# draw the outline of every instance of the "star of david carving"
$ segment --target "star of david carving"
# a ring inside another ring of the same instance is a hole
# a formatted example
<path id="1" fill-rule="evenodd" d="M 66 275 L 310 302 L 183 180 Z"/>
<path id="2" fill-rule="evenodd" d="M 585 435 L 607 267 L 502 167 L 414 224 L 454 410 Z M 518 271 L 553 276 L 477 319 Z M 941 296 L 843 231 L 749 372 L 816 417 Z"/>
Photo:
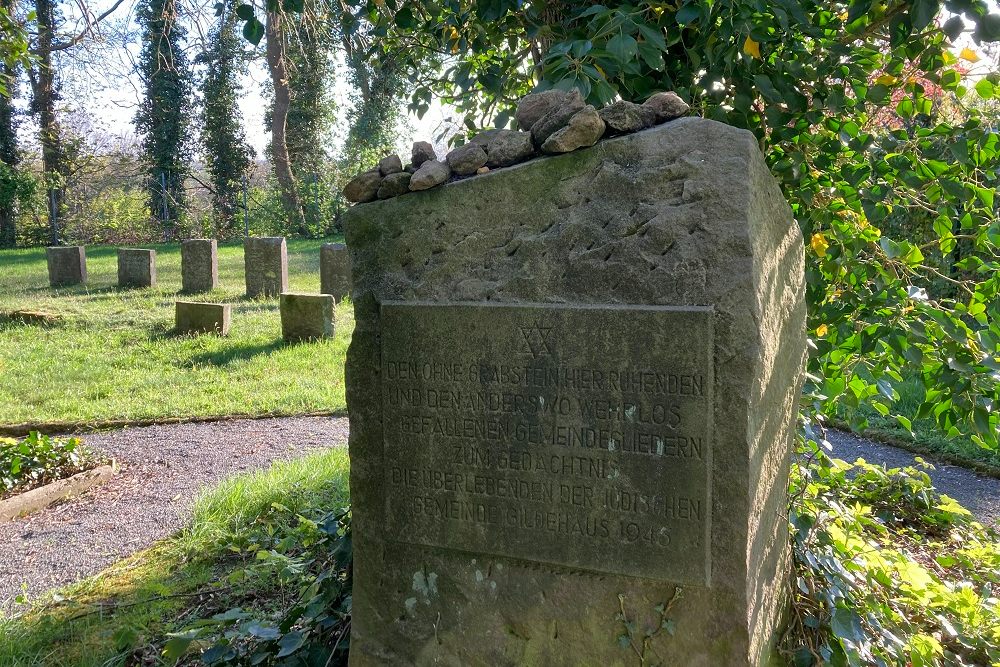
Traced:
<path id="1" fill-rule="evenodd" d="M 537 358 L 541 356 L 547 356 L 552 354 L 551 339 L 553 328 L 541 326 L 540 322 L 532 326 L 525 326 L 519 327 L 523 342 L 522 349 L 523 353 L 531 354 L 533 358 Z"/>

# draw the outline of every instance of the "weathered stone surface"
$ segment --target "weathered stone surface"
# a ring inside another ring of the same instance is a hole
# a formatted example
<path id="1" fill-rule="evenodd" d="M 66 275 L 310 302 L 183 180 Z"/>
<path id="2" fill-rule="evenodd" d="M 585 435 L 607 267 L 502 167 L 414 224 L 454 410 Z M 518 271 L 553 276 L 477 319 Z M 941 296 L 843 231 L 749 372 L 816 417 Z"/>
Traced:
<path id="1" fill-rule="evenodd" d="M 57 287 L 85 284 L 87 280 L 86 255 L 84 246 L 55 246 L 46 248 L 47 266 L 50 286 Z"/>
<path id="2" fill-rule="evenodd" d="M 287 292 L 280 295 L 280 310 L 283 340 L 293 342 L 325 338 L 334 336 L 334 298 L 326 294 L 304 294 Z"/>
<path id="3" fill-rule="evenodd" d="M 656 123 L 657 117 L 656 113 L 652 108 L 624 100 L 621 100 L 603 108 L 599 112 L 600 117 L 606 124 L 610 132 L 619 133 L 630 133 L 642 130 L 650 127 Z"/>
<path id="4" fill-rule="evenodd" d="M 690 108 L 688 104 L 681 99 L 676 93 L 671 91 L 665 92 L 655 93 L 644 102 L 643 106 L 652 109 L 656 114 L 656 122 L 662 122 L 683 116 L 688 112 Z"/>
<path id="5" fill-rule="evenodd" d="M 475 143 L 469 143 L 458 147 L 449 152 L 446 158 L 447 163 L 454 172 L 459 175 L 466 176 L 474 174 L 476 170 L 485 165 L 487 161 L 487 155 L 483 147 Z"/>
<path id="6" fill-rule="evenodd" d="M 244 252 L 246 295 L 251 298 L 264 297 L 275 297 L 288 289 L 287 249 L 285 237 L 251 237 L 244 240 Z"/>
<path id="7" fill-rule="evenodd" d="M 548 153 L 566 153 L 580 148 L 592 146 L 603 136 L 605 129 L 605 124 L 593 106 L 588 105 L 572 116 L 567 125 L 550 136 L 541 146 L 542 151 Z"/>
<path id="8" fill-rule="evenodd" d="M 384 177 L 393 174 L 401 172 L 403 167 L 401 159 L 398 155 L 394 154 L 382 158 L 379 163 L 378 167 L 379 173 Z"/>
<path id="9" fill-rule="evenodd" d="M 154 287 L 157 283 L 156 260 L 156 251 L 147 249 L 123 248 L 117 248 L 117 264 L 118 286 L 124 288 L 139 288 Z"/>
<path id="10" fill-rule="evenodd" d="M 411 191 L 416 191 L 423 190 L 437 186 L 445 182 L 451 177 L 452 171 L 448 164 L 445 162 L 435 160 L 424 162 L 410 180 L 409 187 Z"/>
<path id="11" fill-rule="evenodd" d="M 425 162 L 438 159 L 433 147 L 429 142 L 423 141 L 418 141 L 413 144 L 411 154 L 411 162 L 414 167 L 419 167 Z"/>
<path id="12" fill-rule="evenodd" d="M 535 152 L 531 133 L 527 132 L 508 130 L 500 130 L 489 141 L 486 148 L 488 156 L 486 166 L 491 168 L 506 167 L 526 160 L 533 156 Z"/>
<path id="13" fill-rule="evenodd" d="M 192 239 L 182 241 L 181 246 L 182 290 L 187 293 L 195 293 L 209 291 L 218 288 L 218 274 L 217 241 L 213 239 Z"/>
<path id="14" fill-rule="evenodd" d="M 469 143 L 473 143 L 483 147 L 485 151 L 487 147 L 493 139 L 495 137 L 504 130 L 497 128 L 493 128 L 491 129 L 485 130 L 479 133 L 472 138 Z"/>
<path id="15" fill-rule="evenodd" d="M 321 293 L 333 296 L 334 300 L 338 303 L 346 296 L 350 294 L 351 288 L 351 263 L 349 251 L 343 243 L 328 243 L 321 246 L 320 253 Z"/>
<path id="16" fill-rule="evenodd" d="M 409 163 L 404 167 L 404 171 L 412 175 L 413 174 L 417 171 L 418 167 L 412 164 L 413 163 Z"/>
<path id="17" fill-rule="evenodd" d="M 532 93 L 524 97 L 519 102 L 515 114 L 515 119 L 519 128 L 523 130 L 530 130 L 537 121 L 549 112 L 564 102 L 568 92 L 559 90 L 548 90 L 543 92 Z"/>
<path id="18" fill-rule="evenodd" d="M 531 132 L 535 144 L 541 146 L 550 136 L 566 126 L 574 115 L 586 106 L 584 100 L 577 89 L 565 94 L 562 101 L 550 110 L 531 126 Z"/>
<path id="19" fill-rule="evenodd" d="M 354 263 L 355 328 L 347 361 L 354 555 L 351 664 L 445 664 L 630 665 L 637 658 L 617 640 L 626 631 L 616 617 L 622 605 L 639 628 L 657 626 L 656 608 L 684 589 L 669 615 L 677 630 L 651 639 L 659 664 L 698 667 L 764 665 L 770 656 L 791 579 L 785 507 L 788 469 L 805 352 L 802 237 L 751 133 L 710 121 L 687 118 L 649 130 L 603 141 L 592 148 L 535 161 L 402 198 L 350 209 L 344 222 Z"/>
<path id="20" fill-rule="evenodd" d="M 176 301 L 175 306 L 175 332 L 180 334 L 201 333 L 213 333 L 224 336 L 229 334 L 231 323 L 231 304 L 208 303 L 185 301 Z"/>
<path id="21" fill-rule="evenodd" d="M 399 172 L 388 175 L 384 178 L 378 190 L 378 199 L 386 199 L 397 196 L 409 192 L 409 186 L 412 175 L 406 172 Z"/>
<path id="22" fill-rule="evenodd" d="M 373 201 L 377 198 L 377 194 L 382 181 L 381 175 L 377 172 L 369 171 L 358 175 L 347 184 L 344 189 L 344 196 L 349 202 L 356 203 L 361 203 Z"/>

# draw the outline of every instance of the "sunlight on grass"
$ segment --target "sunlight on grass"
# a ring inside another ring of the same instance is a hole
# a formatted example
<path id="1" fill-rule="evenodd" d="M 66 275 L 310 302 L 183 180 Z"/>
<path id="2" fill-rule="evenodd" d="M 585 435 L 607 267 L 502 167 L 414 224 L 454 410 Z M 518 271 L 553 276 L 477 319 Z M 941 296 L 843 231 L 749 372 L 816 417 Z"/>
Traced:
<path id="1" fill-rule="evenodd" d="M 279 463 L 266 470 L 233 478 L 207 491 L 198 499 L 189 528 L 145 551 L 120 562 L 97 575 L 62 589 L 19 617 L 0 619 L 0 664 L 5 667 L 54 666 L 92 667 L 141 664 L 141 656 L 156 655 L 163 636 L 193 618 L 225 608 L 235 601 L 265 599 L 267 582 L 249 581 L 224 586 L 228 573 L 238 567 L 245 556 L 234 553 L 229 547 L 252 538 L 258 517 L 275 503 L 299 512 L 311 508 L 337 509 L 349 502 L 347 449 L 342 447 Z"/>
<path id="2" fill-rule="evenodd" d="M 344 410 L 343 364 L 354 323 L 351 303 L 341 303 L 336 310 L 336 337 L 325 341 L 287 345 L 281 341 L 277 299 L 245 300 L 244 295 L 242 245 L 224 245 L 219 248 L 220 289 L 209 294 L 180 296 L 180 257 L 178 245 L 156 246 L 159 286 L 149 290 L 117 290 L 115 248 L 88 247 L 89 285 L 55 290 L 48 288 L 44 249 L 0 251 L 0 313 L 17 310 L 39 311 L 57 316 L 58 322 L 47 327 L 0 320 L 0 423 L 94 422 L 111 420 L 234 415 L 293 414 Z M 174 302 L 177 298 L 233 303 L 233 324 L 230 337 L 172 335 Z M 316 293 L 319 288 L 319 241 L 293 240 L 289 242 L 289 289 Z"/>

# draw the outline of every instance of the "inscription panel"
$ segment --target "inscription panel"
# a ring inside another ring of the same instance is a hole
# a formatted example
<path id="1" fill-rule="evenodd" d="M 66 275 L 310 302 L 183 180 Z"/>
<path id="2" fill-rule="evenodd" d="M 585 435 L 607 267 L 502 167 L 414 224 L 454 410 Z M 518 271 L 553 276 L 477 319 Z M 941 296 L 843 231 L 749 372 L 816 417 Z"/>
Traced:
<path id="1" fill-rule="evenodd" d="M 381 305 L 381 365 L 387 536 L 397 541 L 510 557 L 596 571 L 690 583 L 709 583 L 710 557 L 713 356 L 712 309 L 705 307 L 507 305 L 386 302 Z"/>

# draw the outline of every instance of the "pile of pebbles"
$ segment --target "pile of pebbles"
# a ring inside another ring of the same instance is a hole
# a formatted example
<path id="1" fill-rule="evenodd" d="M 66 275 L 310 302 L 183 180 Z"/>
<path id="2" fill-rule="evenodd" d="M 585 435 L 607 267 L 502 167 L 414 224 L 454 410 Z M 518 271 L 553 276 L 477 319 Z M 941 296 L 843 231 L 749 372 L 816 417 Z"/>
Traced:
<path id="1" fill-rule="evenodd" d="M 438 160 L 431 144 L 423 141 L 414 143 L 410 163 L 404 166 L 399 155 L 393 154 L 382 159 L 376 168 L 360 173 L 347 184 L 343 193 L 348 202 L 359 203 L 395 197 L 409 192 L 429 189 L 452 180 L 473 176 L 526 161 L 542 154 L 560 154 L 592 146 L 603 137 L 633 133 L 684 115 L 689 111 L 689 105 L 673 92 L 658 92 L 641 104 L 621 100 L 598 110 L 586 103 L 578 91 L 548 90 L 527 95 L 518 104 L 515 117 L 519 130 L 493 129 L 482 132 L 467 143 L 450 151 L 444 160 Z"/>

